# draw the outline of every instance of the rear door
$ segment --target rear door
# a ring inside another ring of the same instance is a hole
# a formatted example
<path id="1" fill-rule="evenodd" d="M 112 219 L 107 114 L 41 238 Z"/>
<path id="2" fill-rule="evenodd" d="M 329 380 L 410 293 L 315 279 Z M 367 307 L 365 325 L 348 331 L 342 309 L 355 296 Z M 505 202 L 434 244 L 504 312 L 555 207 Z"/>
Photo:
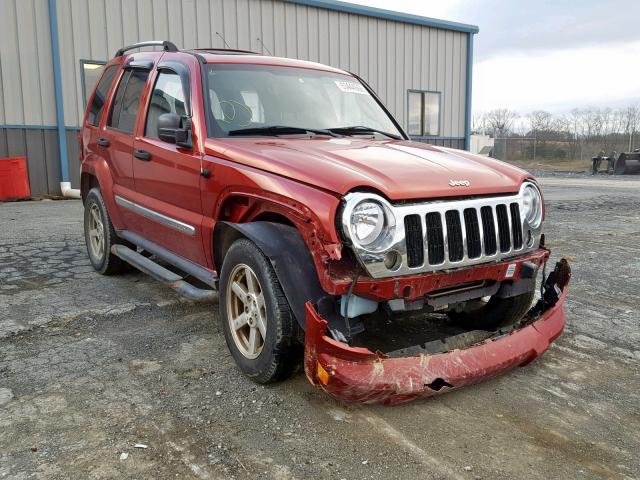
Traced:
<path id="1" fill-rule="evenodd" d="M 125 208 L 127 199 L 133 196 L 135 191 L 133 168 L 133 154 L 134 134 L 140 108 L 140 101 L 147 84 L 153 64 L 151 59 L 142 57 L 132 56 L 127 62 L 122 71 L 110 108 L 105 127 L 102 131 L 97 143 L 108 154 L 110 167 L 114 181 L 114 186 L 113 190 L 116 204 L 121 215 L 125 229 L 141 234 L 136 215 L 129 209 Z"/>
<path id="2" fill-rule="evenodd" d="M 158 133 L 158 120 L 161 114 L 172 113 L 181 117 L 185 126 L 191 123 L 191 103 L 192 81 L 189 64 L 180 59 L 173 59 L 174 55 L 164 54 L 152 79 L 153 86 L 144 100 L 146 108 L 144 119 L 134 141 L 134 172 L 136 191 L 136 202 L 146 209 L 144 217 L 140 219 L 146 238 L 181 256 L 201 265 L 206 265 L 201 233 L 202 209 L 200 189 L 201 156 L 195 140 L 192 148 L 186 148 L 160 139 Z"/>

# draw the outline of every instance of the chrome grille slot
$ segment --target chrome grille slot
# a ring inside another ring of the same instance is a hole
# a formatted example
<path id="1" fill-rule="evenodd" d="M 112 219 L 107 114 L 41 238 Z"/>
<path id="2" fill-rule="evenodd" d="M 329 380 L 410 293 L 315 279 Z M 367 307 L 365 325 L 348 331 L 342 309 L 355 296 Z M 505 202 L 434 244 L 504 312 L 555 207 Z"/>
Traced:
<path id="1" fill-rule="evenodd" d="M 518 203 L 510 203 L 510 211 L 511 215 L 512 229 L 513 243 L 514 249 L 518 250 L 522 248 L 523 244 L 523 237 L 522 224 L 521 220 L 519 207 Z"/>
<path id="2" fill-rule="evenodd" d="M 462 230 L 459 212 L 456 210 L 448 210 L 445 214 L 447 233 L 447 242 L 449 258 L 449 261 L 454 262 L 462 260 L 464 256 L 464 250 Z"/>
<path id="3" fill-rule="evenodd" d="M 468 208 L 464 210 L 464 221 L 466 233 L 467 251 L 468 258 L 472 259 L 480 257 L 482 250 L 480 232 L 476 208 Z"/>
<path id="4" fill-rule="evenodd" d="M 496 212 L 498 227 L 498 233 L 499 239 L 500 251 L 504 253 L 509 251 L 511 247 L 511 235 L 508 216 L 507 209 L 506 205 L 501 204 L 496 206 Z"/>
<path id="5" fill-rule="evenodd" d="M 422 226 L 420 216 L 416 214 L 405 216 L 404 220 L 405 228 L 407 255 L 407 265 L 412 268 L 420 266 L 424 263 L 424 250 Z"/>
<path id="6" fill-rule="evenodd" d="M 443 235 L 442 222 L 440 213 L 434 212 L 426 214 L 426 235 L 427 243 L 428 263 L 431 265 L 435 265 L 443 263 L 445 258 L 444 241 Z"/>
<path id="7" fill-rule="evenodd" d="M 481 208 L 481 216 L 483 228 L 483 236 L 485 251 L 485 255 L 495 255 L 497 251 L 496 232 L 494 218 L 492 208 L 489 206 L 485 206 Z"/>

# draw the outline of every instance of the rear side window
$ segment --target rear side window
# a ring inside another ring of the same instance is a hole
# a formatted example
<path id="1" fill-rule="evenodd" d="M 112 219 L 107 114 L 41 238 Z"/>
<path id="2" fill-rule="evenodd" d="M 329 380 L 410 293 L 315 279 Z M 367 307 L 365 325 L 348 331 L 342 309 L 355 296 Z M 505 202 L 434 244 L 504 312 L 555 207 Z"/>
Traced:
<path id="1" fill-rule="evenodd" d="M 181 117 L 185 116 L 185 98 L 180 78 L 177 74 L 173 73 L 162 72 L 158 76 L 150 99 L 145 128 L 145 136 L 152 138 L 158 138 L 158 119 L 160 115 L 167 113 L 174 113 Z"/>
<path id="2" fill-rule="evenodd" d="M 89 108 L 88 123 L 95 126 L 99 124 L 106 100 L 107 95 L 112 83 L 118 68 L 118 65 L 112 65 L 105 70 L 97 86 Z"/>
<path id="3" fill-rule="evenodd" d="M 134 129 L 137 112 L 139 107 L 140 101 L 147 79 L 149 75 L 149 71 L 132 69 L 126 71 L 119 83 L 111 110 L 108 122 L 109 127 L 128 133 L 132 134 Z"/>

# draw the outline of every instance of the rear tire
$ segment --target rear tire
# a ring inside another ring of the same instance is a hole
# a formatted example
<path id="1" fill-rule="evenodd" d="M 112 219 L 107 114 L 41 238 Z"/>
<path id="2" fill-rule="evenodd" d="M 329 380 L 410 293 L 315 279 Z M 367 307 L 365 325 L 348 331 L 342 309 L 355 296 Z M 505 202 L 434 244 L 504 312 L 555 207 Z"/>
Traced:
<path id="1" fill-rule="evenodd" d="M 302 349 L 298 339 L 299 327 L 281 287 L 271 263 L 252 241 L 242 238 L 233 243 L 225 256 L 220 277 L 220 316 L 227 345 L 238 366 L 243 373 L 257 383 L 265 384 L 285 379 L 290 376 L 300 363 Z"/>
<path id="2" fill-rule="evenodd" d="M 111 246 L 115 244 L 124 244 L 128 246 L 128 242 L 123 241 L 117 237 L 109 216 L 100 191 L 98 188 L 92 188 L 86 196 L 84 207 L 84 233 L 87 250 L 90 261 L 95 270 L 104 275 L 111 275 L 120 273 L 129 269 L 129 265 L 111 252 Z"/>
<path id="3" fill-rule="evenodd" d="M 461 312 L 451 311 L 447 313 L 450 319 L 455 323 L 466 328 L 471 329 L 493 330 L 513 325 L 520 321 L 529 310 L 531 305 L 536 291 L 532 290 L 531 291 L 512 297 L 505 298 L 491 297 L 485 305 L 477 309 Z"/>

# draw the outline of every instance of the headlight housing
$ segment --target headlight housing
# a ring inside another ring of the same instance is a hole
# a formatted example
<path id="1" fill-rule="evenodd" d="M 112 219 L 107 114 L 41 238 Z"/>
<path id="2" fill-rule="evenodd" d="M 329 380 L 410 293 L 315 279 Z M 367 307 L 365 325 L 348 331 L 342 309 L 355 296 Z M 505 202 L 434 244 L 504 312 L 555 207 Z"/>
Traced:
<path id="1" fill-rule="evenodd" d="M 539 228 L 542 222 L 543 210 L 543 205 L 542 196 L 537 186 L 528 182 L 523 185 L 522 195 L 523 201 L 523 215 L 525 221 L 531 229 L 536 230 Z"/>
<path id="2" fill-rule="evenodd" d="M 342 226 L 343 232 L 350 242 L 362 249 L 372 252 L 380 251 L 387 247 L 392 242 L 396 226 L 395 217 L 389 204 L 382 198 L 375 195 L 365 194 L 356 194 L 346 202 L 342 215 Z"/>

